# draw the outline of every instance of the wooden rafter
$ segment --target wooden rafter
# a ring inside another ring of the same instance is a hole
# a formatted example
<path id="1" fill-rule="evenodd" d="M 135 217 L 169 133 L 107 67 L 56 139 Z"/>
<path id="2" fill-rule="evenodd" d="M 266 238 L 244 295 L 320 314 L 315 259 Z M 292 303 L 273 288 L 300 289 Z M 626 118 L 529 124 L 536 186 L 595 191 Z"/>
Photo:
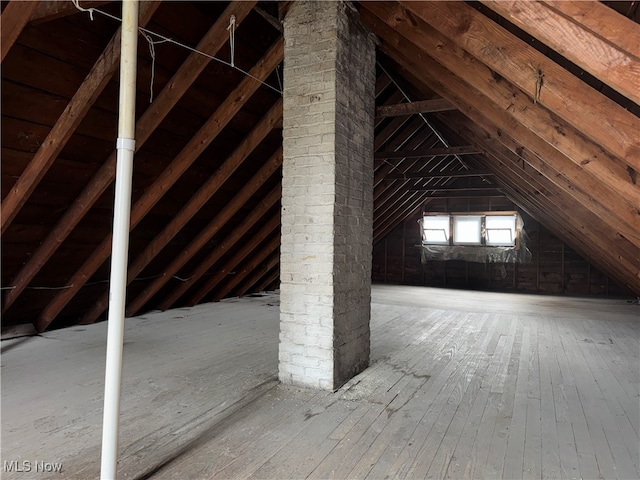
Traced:
<path id="1" fill-rule="evenodd" d="M 1 232 L 4 233 L 58 156 L 114 74 L 119 66 L 121 27 L 116 32 L 58 119 L 17 181 L 7 194 L 2 203 L 0 216 Z M 141 26 L 145 26 L 149 22 L 161 2 L 144 2 L 139 13 L 139 21 Z"/>
<path id="2" fill-rule="evenodd" d="M 280 259 L 279 250 L 277 247 L 272 253 L 272 255 L 266 259 L 262 265 L 247 273 L 245 278 L 236 289 L 235 294 L 240 297 L 250 291 L 256 291 L 258 292 L 262 290 L 257 284 L 259 282 L 266 276 L 270 274 L 275 268 L 279 266 Z"/>
<path id="3" fill-rule="evenodd" d="M 244 266 L 234 274 L 233 278 L 226 282 L 219 291 L 215 292 L 214 297 L 215 301 L 220 300 L 226 296 L 249 275 L 252 274 L 259 278 L 276 265 L 279 260 L 279 255 L 271 255 L 278 251 L 280 246 L 280 233 L 278 232 L 271 240 L 261 246 L 261 248 L 251 256 Z M 260 268 L 260 264 L 269 258 L 268 263 Z"/>
<path id="4" fill-rule="evenodd" d="M 270 218 L 248 242 L 223 264 L 213 276 L 209 278 L 205 284 L 189 299 L 187 305 L 191 306 L 197 303 L 220 284 L 225 278 L 229 279 L 234 270 L 244 261 L 248 258 L 256 248 L 263 248 L 264 242 L 276 229 L 280 224 L 280 214 L 278 213 Z"/>
<path id="5" fill-rule="evenodd" d="M 474 62 L 464 62 L 464 56 L 459 51 L 442 46 L 438 51 L 439 61 L 447 62 L 456 72 L 446 69 L 405 37 L 401 36 L 378 18 L 364 15 L 376 32 L 386 40 L 381 47 L 416 77 L 424 77 L 426 85 L 446 97 L 459 108 L 466 108 L 465 115 L 481 124 L 486 116 L 502 130 L 513 132 L 513 137 L 527 140 L 526 146 L 541 158 L 559 168 L 571 161 L 589 175 L 593 183 L 598 184 L 609 193 L 603 198 L 598 200 L 611 211 L 618 209 L 630 213 L 627 225 L 616 225 L 623 231 L 638 231 L 639 222 L 637 212 L 640 195 L 639 190 L 626 175 L 626 170 L 614 159 L 607 157 L 588 162 L 594 145 L 585 140 L 567 124 L 536 105 L 516 88 L 501 80 L 496 82 L 487 70 L 477 67 Z M 417 38 L 413 25 L 401 29 L 417 42 L 434 41 L 441 46 L 446 40 L 429 39 L 434 34 L 420 30 L 421 35 Z M 571 157 L 557 148 L 559 143 L 563 144 Z M 477 89 L 462 80 L 463 77 L 474 83 Z M 402 11 L 392 16 L 395 23 Z M 585 185 L 575 185 L 588 191 L 589 187 Z M 514 123 L 515 112 L 520 112 Z M 399 49 L 391 45 L 401 45 Z M 564 135 L 556 135 L 559 130 Z M 575 142 L 568 142 L 571 137 Z"/>
<path id="6" fill-rule="evenodd" d="M 490 1 L 484 0 L 483 4 L 519 27 L 618 92 L 640 105 L 640 26 L 602 3 L 595 1 L 544 1 L 535 3 L 510 0 Z"/>
<path id="7" fill-rule="evenodd" d="M 126 307 L 127 316 L 133 316 L 150 300 L 152 296 L 162 288 L 169 280 L 174 275 L 195 255 L 199 252 L 210 239 L 219 231 L 256 192 L 264 183 L 282 164 L 282 147 L 279 147 L 276 151 L 262 166 L 258 171 L 245 185 L 225 206 L 174 259 L 170 264 L 166 266 L 162 276 L 155 279 L 135 298 Z"/>
<path id="8" fill-rule="evenodd" d="M 475 155 L 484 153 L 481 150 L 473 146 L 454 146 L 456 147 L 421 149 L 411 150 L 389 151 L 378 152 L 374 154 L 374 159 L 396 159 L 413 158 L 436 157 L 459 155 Z"/>
<path id="9" fill-rule="evenodd" d="M 608 235 L 608 227 L 601 219 L 561 193 L 556 186 L 551 184 L 548 179 L 534 170 L 522 169 L 519 165 L 519 158 L 512 152 L 496 147 L 492 157 L 498 157 L 495 162 L 490 158 L 486 164 L 494 168 L 496 175 L 504 180 L 503 185 L 515 203 L 523 207 L 533 216 L 556 232 L 561 239 L 590 261 L 619 281 L 636 291 L 640 291 L 640 283 L 632 273 L 634 266 L 628 259 L 640 254 L 640 250 L 632 246 L 623 238 Z M 602 255 L 603 249 L 617 252 L 613 255 Z M 585 225 L 589 225 L 588 230 L 580 227 Z M 564 208 L 556 208 L 560 202 Z"/>
<path id="10" fill-rule="evenodd" d="M 35 10 L 38 6 L 38 1 L 15 0 L 11 0 L 0 16 L 0 63 L 5 57 L 15 42 Z"/>
<path id="11" fill-rule="evenodd" d="M 447 111 L 455 109 L 447 100 L 440 98 L 427 100 L 380 106 L 376 108 L 376 117 L 388 117 L 410 115 L 414 114 Z"/>
<path id="12" fill-rule="evenodd" d="M 38 6 L 32 14 L 29 21 L 32 23 L 41 23 L 79 13 L 81 12 L 75 6 L 72 1 L 50 0 L 41 0 Z M 98 7 L 112 2 L 113 0 L 91 0 L 78 2 L 80 6 L 85 9 Z"/>
<path id="13" fill-rule="evenodd" d="M 562 182 L 558 182 L 558 176 L 545 175 L 526 162 L 532 156 L 504 132 L 499 135 L 488 134 L 487 130 L 495 133 L 499 130 L 486 118 L 481 128 L 477 123 L 467 120 L 454 119 L 444 115 L 439 117 L 452 129 L 457 131 L 465 140 L 479 145 L 487 151 L 491 151 L 491 158 L 487 163 L 498 177 L 499 172 L 502 179 L 508 177 L 509 181 L 500 185 L 503 189 L 508 185 L 515 185 L 516 189 L 506 190 L 511 199 L 521 205 L 526 205 L 538 212 L 548 210 L 563 210 L 555 214 L 560 216 L 551 224 L 547 223 L 555 231 L 567 225 L 571 230 L 566 232 L 564 241 L 577 250 L 588 251 L 590 259 L 595 255 L 602 257 L 594 263 L 600 266 L 608 264 L 608 271 L 621 282 L 633 287 L 634 269 L 637 275 L 639 267 L 632 259 L 640 253 L 639 247 L 634 245 L 625 238 L 614 233 L 604 219 L 585 208 L 580 201 L 563 191 Z M 593 233 L 591 228 L 584 230 L 583 225 L 593 225 Z M 636 282 L 636 291 L 640 282 Z M 527 199 L 524 204 L 522 196 Z M 561 209 L 556 207 L 562 205 Z"/>
<path id="14" fill-rule="evenodd" d="M 216 137 L 261 85 L 261 84 L 283 59 L 284 45 L 280 37 L 269 49 L 234 90 L 222 103 L 208 120 L 192 138 L 172 162 L 145 192 L 132 208 L 131 215 L 131 228 L 134 228 L 157 202 L 191 165 Z M 110 256 L 111 236 L 110 234 L 98 247 L 72 277 L 69 282 L 72 287 L 60 292 L 41 313 L 36 326 L 40 332 L 49 324 L 75 295 L 88 279 L 102 264 Z"/>
<path id="15" fill-rule="evenodd" d="M 409 172 L 407 173 L 391 173 L 386 175 L 386 178 L 396 179 L 413 178 L 418 179 L 441 178 L 456 178 L 479 177 L 493 176 L 493 172 L 486 170 L 477 169 L 473 170 L 467 170 L 451 171 L 432 173 Z"/>
<path id="16" fill-rule="evenodd" d="M 14 278 L 11 284 L 16 287 L 7 293 L 3 307 L 3 313 L 7 310 L 51 257 L 108 187 L 114 181 L 116 165 L 116 151 L 114 150 L 82 191 L 38 248 Z M 136 150 L 140 149 L 162 121 L 184 94 L 209 62 L 208 57 L 192 52 L 153 102 L 136 123 Z M 198 49 L 213 55 L 220 49 L 227 39 L 228 14 L 236 15 L 238 25 L 251 10 L 252 2 L 233 2 L 209 30 L 198 44 Z"/>
<path id="17" fill-rule="evenodd" d="M 424 194 L 417 192 L 411 192 L 414 193 L 405 200 L 397 209 L 389 213 L 385 218 L 380 220 L 374 227 L 373 243 L 374 245 L 387 235 L 392 230 L 407 218 L 410 217 L 423 208 L 428 201 L 428 197 Z"/>
<path id="18" fill-rule="evenodd" d="M 229 156 L 182 208 L 175 214 L 169 223 L 162 230 L 145 248 L 128 267 L 128 284 L 132 282 L 136 277 L 166 246 L 199 211 L 208 201 L 223 185 L 240 166 L 272 129 L 281 123 L 282 115 L 282 100 L 278 99 L 272 107 L 263 117 Z M 83 318 L 82 323 L 87 324 L 95 322 L 108 306 L 108 292 L 105 292 Z"/>
<path id="19" fill-rule="evenodd" d="M 259 292 L 267 290 L 271 286 L 278 280 L 280 272 L 278 264 L 276 265 L 265 275 L 260 283 L 256 285 L 255 291 Z"/>
<path id="20" fill-rule="evenodd" d="M 506 146 L 523 160 L 528 167 L 540 173 L 565 192 L 565 194 L 575 199 L 585 208 L 589 209 L 602 218 L 606 219 L 618 233 L 626 237 L 635 244 L 640 246 L 640 231 L 630 228 L 636 215 L 633 210 L 611 209 L 601 201 L 608 195 L 608 191 L 598 182 L 586 174 L 574 164 L 567 162 L 560 164 L 558 168 L 545 161 L 537 155 L 522 146 L 522 143 L 512 139 L 512 135 L 501 135 L 500 143 Z M 478 126 L 468 119 L 457 119 L 454 123 L 475 133 L 475 144 L 484 145 L 480 140 L 483 136 Z M 501 130 L 494 126 L 495 136 Z M 491 139 L 485 138 L 486 143 L 491 145 Z M 445 115 L 438 117 L 445 120 L 449 117 Z M 577 185 L 586 185 L 581 189 Z M 479 111 L 476 115 L 482 115 Z"/>
<path id="21" fill-rule="evenodd" d="M 551 132 L 543 128 L 544 117 L 540 115 L 539 102 L 586 137 L 640 173 L 640 139 L 637 133 L 640 129 L 640 119 L 585 83 L 569 72 L 471 7 L 459 2 L 400 2 L 412 15 L 412 20 L 395 21 L 395 26 L 405 34 L 409 31 L 406 26 L 416 22 L 424 21 L 487 66 L 490 70 L 474 69 L 478 72 L 504 78 L 516 86 L 532 100 L 535 105 L 522 114 L 530 117 L 538 128 L 534 129 L 569 154 L 573 143 L 578 149 L 579 162 L 588 158 L 590 164 L 603 164 L 603 170 L 615 168 L 615 163 L 605 152 L 600 152 L 580 137 L 576 138 L 569 129 L 565 128 L 550 115 Z M 447 68 L 452 69 L 452 64 L 466 63 L 466 67 L 473 67 L 464 55 L 445 47 L 442 52 L 433 52 L 434 39 L 436 44 L 448 43 L 445 39 L 436 35 L 430 35 L 428 29 L 420 28 L 425 45 L 429 45 L 432 54 Z M 518 116 L 518 110 L 528 105 L 514 101 L 511 111 L 514 116 Z M 467 68 L 463 77 L 471 83 L 474 68 Z M 639 71 L 635 70 L 635 88 L 640 88 Z M 627 184 L 631 183 L 628 175 L 623 172 L 622 181 Z M 501 86 L 500 78 L 496 78 L 492 83 L 496 88 Z M 588 2 L 589 7 L 597 7 L 596 2 Z M 447 62 L 444 57 L 455 53 Z M 558 127 L 565 131 L 559 134 Z M 640 26 L 636 26 L 636 32 L 640 31 Z M 504 104 L 506 109 L 512 102 Z"/>
<path id="22" fill-rule="evenodd" d="M 271 208 L 281 199 L 281 186 L 279 185 L 268 193 L 243 221 L 212 250 L 204 260 L 200 261 L 198 266 L 187 276 L 188 280 L 179 285 L 163 299 L 159 306 L 164 310 L 169 308 L 191 288 L 195 286 L 202 276 L 204 275 L 252 228 L 260 222 Z M 192 306 L 198 303 L 204 295 L 200 296 L 196 293 L 187 299 L 187 305 Z"/>

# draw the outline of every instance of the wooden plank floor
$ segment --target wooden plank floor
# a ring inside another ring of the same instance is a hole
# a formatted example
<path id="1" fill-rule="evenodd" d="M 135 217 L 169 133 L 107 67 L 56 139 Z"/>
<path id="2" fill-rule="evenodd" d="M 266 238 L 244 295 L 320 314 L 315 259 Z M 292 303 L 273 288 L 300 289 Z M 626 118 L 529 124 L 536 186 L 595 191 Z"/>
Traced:
<path id="1" fill-rule="evenodd" d="M 277 384 L 278 297 L 272 294 L 147 315 L 127 320 L 119 478 L 197 479 L 202 478 L 559 478 L 640 478 L 640 308 L 623 300 L 566 298 L 486 293 L 412 287 L 374 286 L 372 308 L 372 366 L 333 394 L 289 387 Z M 38 478 L 97 478 L 99 471 L 101 404 L 106 328 L 105 323 L 47 333 L 40 337 L 2 342 L 2 461 L 63 462 L 64 474 L 39 474 Z M 33 478 L 33 473 L 4 472 L 2 478 Z"/>

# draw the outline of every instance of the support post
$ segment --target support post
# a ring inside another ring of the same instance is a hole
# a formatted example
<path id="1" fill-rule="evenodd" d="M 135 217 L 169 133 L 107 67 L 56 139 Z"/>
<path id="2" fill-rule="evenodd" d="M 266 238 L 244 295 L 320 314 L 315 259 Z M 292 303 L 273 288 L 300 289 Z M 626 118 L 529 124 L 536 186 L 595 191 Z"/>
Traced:
<path id="1" fill-rule="evenodd" d="M 283 383 L 335 390 L 368 366 L 373 202 L 373 145 L 375 98 L 375 48 L 373 38 L 361 25 L 358 14 L 349 2 L 306 1 L 293 3 L 285 21 L 285 50 L 283 136 L 284 159 L 283 168 L 279 377 Z"/>
<path id="2" fill-rule="evenodd" d="M 116 184 L 114 206 L 113 239 L 111 260 L 110 291 L 104 401 L 101 470 L 101 480 L 114 480 L 116 476 L 122 359 L 124 328 L 124 315 L 127 279 L 127 270 L 133 159 L 135 148 L 135 108 L 138 20 L 138 0 L 123 0 L 121 50 L 119 115 L 118 128 Z"/>

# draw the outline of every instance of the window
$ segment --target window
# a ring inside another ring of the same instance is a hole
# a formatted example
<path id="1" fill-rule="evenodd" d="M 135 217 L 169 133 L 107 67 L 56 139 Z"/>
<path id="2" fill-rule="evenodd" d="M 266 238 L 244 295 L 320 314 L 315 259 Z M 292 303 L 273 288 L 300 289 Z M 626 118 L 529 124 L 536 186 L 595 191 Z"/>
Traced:
<path id="1" fill-rule="evenodd" d="M 503 215 L 497 216 L 491 215 L 487 215 L 485 220 L 486 224 L 486 245 L 491 246 L 514 246 L 516 238 L 516 215 L 511 215 L 507 216 Z"/>
<path id="2" fill-rule="evenodd" d="M 430 245 L 509 247 L 518 247 L 518 212 L 492 212 L 490 213 L 480 213 L 424 214 L 422 221 L 422 232 L 423 244 Z"/>
<path id="3" fill-rule="evenodd" d="M 482 241 L 481 232 L 481 224 L 482 216 L 454 216 L 454 232 L 453 243 L 456 245 L 481 245 Z"/>
<path id="4" fill-rule="evenodd" d="M 423 219 L 423 241 L 428 244 L 445 245 L 449 245 L 450 215 L 439 215 L 437 216 L 425 216 Z"/>

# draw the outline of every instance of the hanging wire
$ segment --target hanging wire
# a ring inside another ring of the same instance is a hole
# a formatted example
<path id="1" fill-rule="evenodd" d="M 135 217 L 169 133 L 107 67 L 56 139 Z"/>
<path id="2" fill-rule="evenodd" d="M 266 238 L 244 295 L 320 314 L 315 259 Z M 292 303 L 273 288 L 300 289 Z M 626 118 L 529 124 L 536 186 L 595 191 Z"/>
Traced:
<path id="1" fill-rule="evenodd" d="M 92 21 L 94 20 L 93 13 L 95 9 L 93 8 L 87 8 L 89 9 L 84 8 L 79 5 L 79 0 L 72 0 L 72 2 L 77 9 L 82 12 L 88 12 L 91 20 Z"/>
<path id="2" fill-rule="evenodd" d="M 238 67 L 233 63 L 228 62 L 214 56 L 201 51 L 170 38 L 142 27 L 139 27 L 139 30 L 147 35 L 159 38 L 163 42 L 154 41 L 155 44 L 159 43 L 168 42 L 192 52 L 199 54 L 224 65 L 228 66 L 253 79 L 282 96 L 282 91 L 252 75 L 248 72 Z M 121 18 L 96 8 L 91 8 L 87 9 L 80 7 L 77 0 L 72 0 L 75 6 L 81 11 L 90 13 L 92 20 L 93 18 L 93 12 L 99 13 L 115 21 L 122 22 Z M 232 62 L 235 51 L 235 34 L 233 32 L 234 38 L 232 56 Z M 235 32 L 235 21 L 230 21 L 230 28 L 233 23 Z M 230 34 L 232 33 L 230 29 Z"/>
<path id="3" fill-rule="evenodd" d="M 153 89 L 154 82 L 155 76 L 155 66 L 156 58 L 155 45 L 158 44 L 165 43 L 165 40 L 154 41 L 149 34 L 141 30 L 141 34 L 147 41 L 149 45 L 149 49 L 152 60 L 151 70 L 150 89 L 150 98 L 149 103 L 152 103 L 154 94 Z"/>
<path id="4" fill-rule="evenodd" d="M 235 68 L 235 37 L 236 23 L 236 19 L 235 15 L 230 15 L 230 21 L 229 25 L 226 30 L 229 31 L 230 55 L 230 63 L 233 68 Z"/>

